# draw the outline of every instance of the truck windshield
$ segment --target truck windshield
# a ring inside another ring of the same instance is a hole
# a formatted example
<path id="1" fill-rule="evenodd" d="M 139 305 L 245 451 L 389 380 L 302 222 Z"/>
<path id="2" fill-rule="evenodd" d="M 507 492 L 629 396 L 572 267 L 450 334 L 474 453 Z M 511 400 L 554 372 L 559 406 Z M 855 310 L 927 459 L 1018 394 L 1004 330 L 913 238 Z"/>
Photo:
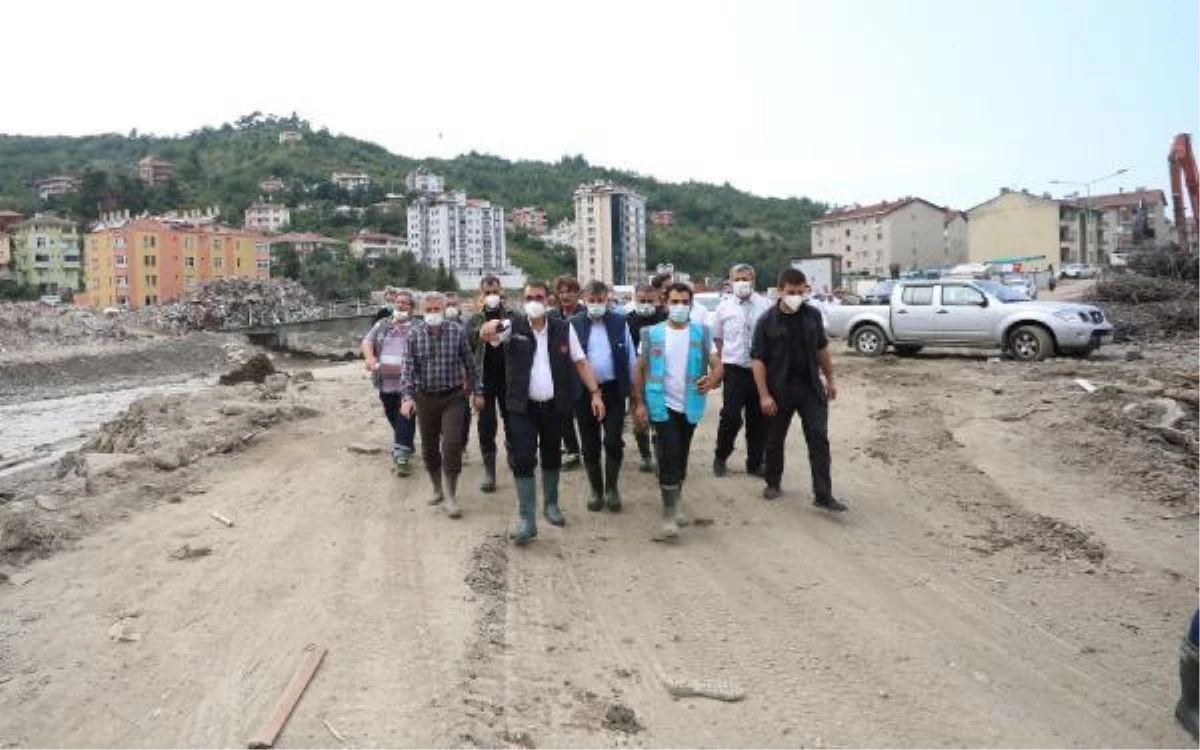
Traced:
<path id="1" fill-rule="evenodd" d="M 990 281 L 974 281 L 974 285 L 1004 303 L 1029 301 L 1029 297 L 1024 292 L 1019 289 L 1011 288 L 1001 283 Z"/>

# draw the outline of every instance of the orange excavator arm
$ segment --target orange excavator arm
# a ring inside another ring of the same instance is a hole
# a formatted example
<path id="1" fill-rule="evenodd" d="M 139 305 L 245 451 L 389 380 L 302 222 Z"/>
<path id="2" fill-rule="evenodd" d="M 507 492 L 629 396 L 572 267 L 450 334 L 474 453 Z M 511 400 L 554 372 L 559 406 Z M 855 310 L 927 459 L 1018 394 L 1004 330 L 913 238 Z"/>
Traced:
<path id="1" fill-rule="evenodd" d="M 1169 156 L 1170 177 L 1175 224 L 1180 247 L 1185 250 L 1189 248 L 1189 231 L 1192 238 L 1200 237 L 1200 178 L 1189 134 L 1183 133 L 1175 136 Z M 1184 205 L 1183 186 L 1185 182 L 1192 213 L 1191 227 L 1187 220 Z"/>

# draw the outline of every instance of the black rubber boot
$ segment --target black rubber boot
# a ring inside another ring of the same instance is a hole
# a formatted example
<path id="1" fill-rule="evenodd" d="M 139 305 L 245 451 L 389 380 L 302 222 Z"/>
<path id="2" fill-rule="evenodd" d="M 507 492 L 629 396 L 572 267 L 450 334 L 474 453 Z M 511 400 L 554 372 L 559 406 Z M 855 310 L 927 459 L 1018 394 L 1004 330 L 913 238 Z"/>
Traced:
<path id="1" fill-rule="evenodd" d="M 480 485 L 480 491 L 484 493 L 491 493 L 495 492 L 496 486 L 496 453 L 483 453 L 484 477 Z"/>
<path id="2" fill-rule="evenodd" d="M 431 494 L 427 504 L 434 505 L 439 505 L 443 502 L 444 496 L 442 476 L 440 472 L 436 473 L 428 473 L 431 487 Z"/>
<path id="3" fill-rule="evenodd" d="M 462 516 L 462 512 L 457 500 L 457 491 L 458 475 L 446 475 L 444 479 L 445 491 L 443 509 L 449 518 L 453 519 L 457 519 Z"/>
<path id="4" fill-rule="evenodd" d="M 605 455 L 605 488 L 604 495 L 606 508 L 611 512 L 619 512 L 622 506 L 618 487 L 622 462 L 621 457 Z"/>
<path id="5" fill-rule="evenodd" d="M 679 528 L 677 520 L 677 515 L 681 491 L 681 487 L 675 486 L 673 487 L 661 487 L 661 492 L 663 503 L 663 524 L 660 538 L 664 540 L 673 540 L 677 538 L 679 533 Z"/>
<path id="6" fill-rule="evenodd" d="M 646 473 L 653 473 L 656 469 L 654 458 L 652 453 L 650 437 L 648 432 L 635 432 L 635 438 L 640 456 L 639 471 Z"/>
<path id="7" fill-rule="evenodd" d="M 531 541 L 537 536 L 536 520 L 536 479 L 532 477 L 517 477 L 515 480 L 518 498 L 519 522 L 509 535 L 517 545 L 522 545 Z"/>
<path id="8" fill-rule="evenodd" d="M 1181 644 L 1179 663 L 1181 690 L 1181 695 L 1175 710 L 1176 717 L 1184 728 L 1190 733 L 1194 740 L 1198 738 L 1198 703 L 1200 699 L 1198 695 L 1198 673 L 1197 646 L 1185 638 Z"/>
<path id="9" fill-rule="evenodd" d="M 552 525 L 559 527 L 565 526 L 566 521 L 559 506 L 559 488 L 560 472 L 556 470 L 543 470 L 542 475 L 543 480 L 544 518 Z"/>
<path id="10" fill-rule="evenodd" d="M 586 462 L 585 467 L 589 485 L 589 498 L 586 506 L 588 511 L 594 512 L 598 512 L 602 510 L 604 506 L 604 490 L 602 473 L 599 463 Z"/>

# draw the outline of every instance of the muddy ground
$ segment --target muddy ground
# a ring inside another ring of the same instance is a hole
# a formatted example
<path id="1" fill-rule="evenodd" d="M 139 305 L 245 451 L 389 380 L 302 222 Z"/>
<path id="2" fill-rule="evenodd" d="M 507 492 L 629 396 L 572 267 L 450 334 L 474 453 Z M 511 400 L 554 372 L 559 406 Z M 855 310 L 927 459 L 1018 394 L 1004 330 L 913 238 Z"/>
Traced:
<path id="1" fill-rule="evenodd" d="M 352 452 L 350 446 L 385 449 L 391 437 L 360 365 L 336 366 L 272 389 L 249 385 L 149 399 L 100 432 L 90 452 L 0 488 L 0 548 L 7 581 L 0 582 L 0 745 L 241 746 L 269 711 L 310 641 L 330 651 L 277 743 L 279 747 L 340 746 L 386 746 L 649 747 L 676 746 L 1193 746 L 1171 717 L 1178 690 L 1176 648 L 1197 596 L 1197 505 L 1195 440 L 1196 414 L 1196 343 L 1110 349 L 1089 361 L 1061 360 L 1028 366 L 967 352 L 869 360 L 836 351 L 841 393 L 830 414 L 836 487 L 850 512 L 831 516 L 811 508 L 802 435 L 793 430 L 782 500 L 761 500 L 761 482 L 736 472 L 718 481 L 710 472 L 719 399 L 714 399 L 695 440 L 684 505 L 698 520 L 674 546 L 650 541 L 660 513 L 653 478 L 626 464 L 623 514 L 587 513 L 581 472 L 564 474 L 565 530 L 541 524 L 537 543 L 516 549 L 504 538 L 516 506 L 511 476 L 502 474 L 498 494 L 480 495 L 477 446 L 462 481 L 465 518 L 453 522 L 426 504 L 426 483 L 391 475 L 386 455 Z M 745 698 L 731 702 L 669 693 L 671 680 L 716 680 Z"/>

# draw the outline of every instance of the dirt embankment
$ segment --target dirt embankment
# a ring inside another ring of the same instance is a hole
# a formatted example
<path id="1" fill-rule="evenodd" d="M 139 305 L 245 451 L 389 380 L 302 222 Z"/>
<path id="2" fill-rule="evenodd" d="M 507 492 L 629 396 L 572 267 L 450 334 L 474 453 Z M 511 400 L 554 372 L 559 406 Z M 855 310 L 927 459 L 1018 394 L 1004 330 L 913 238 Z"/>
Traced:
<path id="1" fill-rule="evenodd" d="M 422 477 L 396 478 L 388 470 L 389 431 L 359 365 L 318 371 L 315 382 L 235 386 L 185 399 L 147 401 L 101 431 L 91 453 L 7 497 L 19 506 L 27 547 L 9 551 L 8 583 L 0 582 L 0 738 L 23 745 L 231 745 L 244 743 L 282 690 L 305 643 L 320 642 L 330 652 L 280 738 L 279 747 L 329 745 L 337 735 L 353 746 L 1152 746 L 1192 744 L 1170 719 L 1177 693 L 1176 650 L 1197 586 L 1195 451 L 1158 427 L 1195 433 L 1195 354 L 1192 346 L 1105 350 L 1094 360 L 1025 365 L 961 353 L 868 360 L 836 352 L 841 394 L 831 410 L 835 489 L 851 510 L 834 516 L 811 509 L 803 436 L 793 429 L 781 501 L 763 501 L 760 481 L 737 473 L 717 481 L 709 473 L 720 398 L 714 398 L 696 436 L 683 503 L 696 522 L 673 546 L 651 542 L 661 511 L 654 479 L 626 462 L 623 513 L 586 513 L 581 472 L 563 474 L 564 530 L 542 523 L 536 544 L 514 549 L 503 536 L 515 513 L 512 477 L 502 470 L 498 494 L 480 495 L 477 459 L 461 479 L 464 518 L 455 522 L 428 506 Z"/>

